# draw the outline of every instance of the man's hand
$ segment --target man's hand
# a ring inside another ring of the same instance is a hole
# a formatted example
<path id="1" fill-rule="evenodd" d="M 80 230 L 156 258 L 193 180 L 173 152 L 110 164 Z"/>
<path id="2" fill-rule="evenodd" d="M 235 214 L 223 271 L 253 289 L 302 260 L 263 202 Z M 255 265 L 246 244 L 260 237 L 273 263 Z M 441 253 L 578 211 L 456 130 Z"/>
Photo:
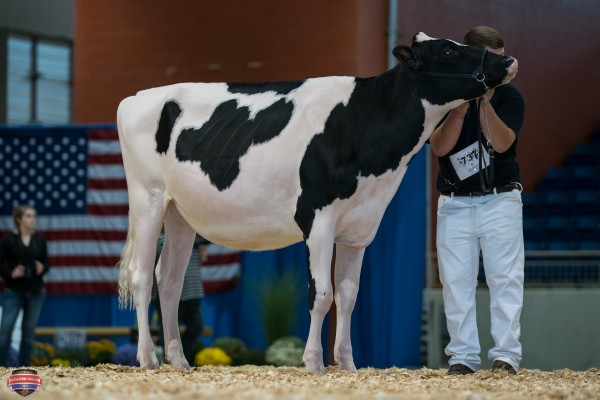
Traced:
<path id="1" fill-rule="evenodd" d="M 495 88 L 493 89 L 491 89 L 482 96 L 482 99 L 486 102 L 484 103 L 489 103 L 495 92 Z"/>
<path id="2" fill-rule="evenodd" d="M 467 113 L 469 108 L 469 104 L 470 103 L 466 102 L 457 107 L 452 110 L 452 114 L 456 117 L 461 118 L 459 117 L 464 117 Z"/>

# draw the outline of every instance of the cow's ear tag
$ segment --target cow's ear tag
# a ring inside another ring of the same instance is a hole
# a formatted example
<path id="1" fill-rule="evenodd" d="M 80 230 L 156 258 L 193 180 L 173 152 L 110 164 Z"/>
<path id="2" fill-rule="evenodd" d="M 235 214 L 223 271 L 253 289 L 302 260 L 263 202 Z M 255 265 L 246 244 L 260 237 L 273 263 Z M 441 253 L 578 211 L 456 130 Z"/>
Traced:
<path id="1" fill-rule="evenodd" d="M 402 45 L 399 45 L 393 49 L 393 54 L 397 60 L 410 69 L 414 70 L 418 70 L 421 66 L 421 62 L 419 61 L 410 47 Z"/>

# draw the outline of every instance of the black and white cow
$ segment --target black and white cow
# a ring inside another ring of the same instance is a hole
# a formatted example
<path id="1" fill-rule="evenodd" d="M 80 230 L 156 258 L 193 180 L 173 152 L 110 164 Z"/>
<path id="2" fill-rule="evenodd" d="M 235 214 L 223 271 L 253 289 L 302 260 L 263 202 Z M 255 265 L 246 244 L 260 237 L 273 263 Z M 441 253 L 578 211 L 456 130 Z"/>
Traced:
<path id="1" fill-rule="evenodd" d="M 308 256 L 309 303 L 311 323 L 303 360 L 309 372 L 324 371 L 321 337 L 323 319 L 334 299 L 337 307 L 335 359 L 342 369 L 355 371 L 350 338 L 350 319 L 357 295 L 363 252 L 373 239 L 386 208 L 398 188 L 412 157 L 421 149 L 445 113 L 464 102 L 483 95 L 487 89 L 508 82 L 517 72 L 516 60 L 443 39 L 434 39 L 418 32 L 411 47 L 397 46 L 393 52 L 400 64 L 381 75 L 366 79 L 351 77 L 323 77 L 291 82 L 247 83 L 185 83 L 150 89 L 123 100 L 118 108 L 118 127 L 129 194 L 129 231 L 120 266 L 119 296 L 122 305 L 135 304 L 139 331 L 138 360 L 144 368 L 158 368 L 148 326 L 148 310 L 157 237 L 164 221 L 166 240 L 156 273 L 163 312 L 166 357 L 174 367 L 189 368 L 182 351 L 177 321 L 177 308 L 185 270 L 196 231 L 210 241 L 232 248 L 252 250 L 276 249 L 305 240 Z M 336 243 L 335 294 L 329 271 Z"/>

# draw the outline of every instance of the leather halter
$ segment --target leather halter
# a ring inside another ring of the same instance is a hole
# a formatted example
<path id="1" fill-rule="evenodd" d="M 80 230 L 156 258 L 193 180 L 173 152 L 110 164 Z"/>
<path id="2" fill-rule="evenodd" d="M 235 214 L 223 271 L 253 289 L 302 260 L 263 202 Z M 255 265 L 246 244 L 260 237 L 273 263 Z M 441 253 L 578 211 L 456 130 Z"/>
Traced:
<path id="1" fill-rule="evenodd" d="M 485 57 L 488 51 L 485 47 L 481 60 L 480 65 L 470 74 L 449 73 L 429 72 L 418 72 L 422 75 L 437 78 L 451 78 L 474 79 L 483 84 L 487 93 L 490 89 L 485 82 L 486 77 L 484 72 L 483 65 Z"/>

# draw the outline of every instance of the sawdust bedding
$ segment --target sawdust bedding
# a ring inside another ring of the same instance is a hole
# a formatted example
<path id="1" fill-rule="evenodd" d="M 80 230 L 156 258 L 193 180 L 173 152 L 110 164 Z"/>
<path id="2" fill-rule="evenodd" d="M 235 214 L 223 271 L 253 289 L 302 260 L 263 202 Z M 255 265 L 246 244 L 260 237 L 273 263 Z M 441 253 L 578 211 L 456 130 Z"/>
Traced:
<path id="1" fill-rule="evenodd" d="M 328 367 L 324 375 L 308 374 L 304 368 L 257 366 L 225 367 L 200 367 L 186 371 L 176 370 L 167 365 L 153 371 L 109 364 L 94 367 L 69 368 L 63 367 L 40 367 L 36 369 L 43 381 L 41 389 L 29 397 L 47 400 L 71 398 L 87 400 L 142 399 L 307 399 L 315 400 L 338 399 L 348 400 L 359 399 L 467 399 L 472 400 L 495 399 L 600 399 L 600 369 L 594 368 L 584 371 L 574 371 L 567 369 L 546 372 L 538 370 L 521 370 L 518 375 L 494 374 L 489 371 L 483 371 L 467 376 L 447 376 L 445 369 L 434 370 L 425 368 L 412 370 L 398 368 L 382 369 L 364 368 L 353 374 L 335 367 Z M 4 383 L 0 392 L 0 399 L 16 399 L 21 397 L 11 392 Z M 11 370 L 0 368 L 1 375 L 5 382 Z"/>

